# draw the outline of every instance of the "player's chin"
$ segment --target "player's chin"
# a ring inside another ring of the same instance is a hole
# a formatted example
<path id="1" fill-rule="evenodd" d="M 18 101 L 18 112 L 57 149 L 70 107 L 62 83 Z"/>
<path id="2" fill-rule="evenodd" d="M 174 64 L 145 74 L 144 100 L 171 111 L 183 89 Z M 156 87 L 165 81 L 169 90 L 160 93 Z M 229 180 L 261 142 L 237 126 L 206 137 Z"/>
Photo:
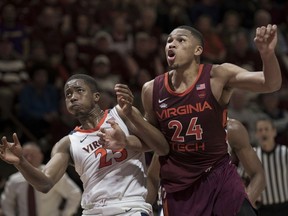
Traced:
<path id="1" fill-rule="evenodd" d="M 168 67 L 171 71 L 172 70 L 179 68 L 179 65 L 177 64 L 171 64 L 173 65 L 169 65 Z"/>

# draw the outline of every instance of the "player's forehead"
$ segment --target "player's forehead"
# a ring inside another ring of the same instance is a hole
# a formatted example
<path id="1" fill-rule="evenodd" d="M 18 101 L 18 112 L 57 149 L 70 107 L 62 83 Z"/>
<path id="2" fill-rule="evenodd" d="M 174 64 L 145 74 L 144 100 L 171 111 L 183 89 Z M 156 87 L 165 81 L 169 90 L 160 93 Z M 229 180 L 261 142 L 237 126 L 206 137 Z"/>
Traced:
<path id="1" fill-rule="evenodd" d="M 192 35 L 190 31 L 186 29 L 178 28 L 174 29 L 168 36 L 169 37 L 178 37 L 176 36 L 180 37 L 178 36 L 192 37 Z"/>
<path id="2" fill-rule="evenodd" d="M 64 90 L 66 91 L 66 90 L 74 88 L 85 87 L 86 85 L 85 81 L 81 79 L 73 79 L 69 81 L 65 84 L 65 86 Z"/>

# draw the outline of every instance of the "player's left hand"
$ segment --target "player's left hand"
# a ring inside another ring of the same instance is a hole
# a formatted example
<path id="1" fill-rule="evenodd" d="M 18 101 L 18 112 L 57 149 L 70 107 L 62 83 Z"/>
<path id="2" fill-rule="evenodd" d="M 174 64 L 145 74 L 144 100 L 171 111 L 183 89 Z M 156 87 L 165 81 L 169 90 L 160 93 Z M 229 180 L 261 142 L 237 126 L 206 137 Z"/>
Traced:
<path id="1" fill-rule="evenodd" d="M 277 25 L 274 25 L 268 24 L 267 27 L 263 26 L 256 29 L 256 35 L 254 39 L 255 44 L 260 53 L 260 54 L 264 54 L 268 53 L 272 51 L 274 52 L 275 48 L 277 44 Z"/>
<path id="2" fill-rule="evenodd" d="M 120 150 L 126 147 L 127 141 L 125 133 L 122 130 L 117 123 L 113 120 L 108 120 L 107 123 L 111 124 L 111 128 L 100 128 L 100 130 L 97 134 L 98 137 L 100 138 L 98 142 L 102 145 L 103 148 L 105 148 L 113 150 Z"/>

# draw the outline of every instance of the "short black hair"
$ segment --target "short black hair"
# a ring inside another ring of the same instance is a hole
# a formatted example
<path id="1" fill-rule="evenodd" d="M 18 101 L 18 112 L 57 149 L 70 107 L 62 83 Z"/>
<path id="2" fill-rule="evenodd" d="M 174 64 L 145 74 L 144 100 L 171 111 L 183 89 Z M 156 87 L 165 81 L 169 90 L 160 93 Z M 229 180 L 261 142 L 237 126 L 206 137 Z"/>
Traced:
<path id="1" fill-rule="evenodd" d="M 98 87 L 96 80 L 92 77 L 86 74 L 75 74 L 71 76 L 67 79 L 67 80 L 65 84 L 65 85 L 70 81 L 76 79 L 80 79 L 84 81 L 90 88 L 93 93 L 99 92 Z"/>
<path id="2" fill-rule="evenodd" d="M 271 125 L 273 129 L 276 129 L 276 126 L 272 118 L 271 118 L 267 116 L 262 116 L 258 118 L 257 117 L 255 125 L 257 126 L 258 122 L 263 121 L 267 122 Z"/>
<path id="3" fill-rule="evenodd" d="M 202 33 L 196 29 L 190 26 L 184 25 L 180 25 L 182 26 L 178 26 L 177 29 L 184 29 L 190 31 L 190 32 L 192 35 L 193 36 L 198 40 L 199 40 L 201 46 L 203 47 L 204 45 L 204 41 Z"/>

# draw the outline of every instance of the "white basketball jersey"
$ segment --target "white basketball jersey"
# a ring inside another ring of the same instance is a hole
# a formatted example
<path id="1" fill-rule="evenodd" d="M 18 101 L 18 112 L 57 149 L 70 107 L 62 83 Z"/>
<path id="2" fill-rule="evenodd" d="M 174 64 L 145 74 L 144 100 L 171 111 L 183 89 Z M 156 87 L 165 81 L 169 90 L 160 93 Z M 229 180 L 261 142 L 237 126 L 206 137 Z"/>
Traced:
<path id="1" fill-rule="evenodd" d="M 95 129 L 85 130 L 77 127 L 71 132 L 69 136 L 71 143 L 71 153 L 75 166 L 75 168 L 83 183 L 84 190 L 81 203 L 83 209 L 83 215 L 119 215 L 117 214 L 130 215 L 138 209 L 146 209 L 142 212 L 150 215 L 151 211 L 151 205 L 147 204 L 145 200 L 147 194 L 146 183 L 146 170 L 144 153 L 129 150 L 125 148 L 118 151 L 114 151 L 103 148 L 98 142 L 99 138 L 97 135 L 98 130 L 102 127 L 106 129 L 112 128 L 107 121 L 109 119 L 114 119 L 127 136 L 129 134 L 128 129 L 118 114 L 116 108 L 110 110 L 106 110 L 104 116 Z"/>

